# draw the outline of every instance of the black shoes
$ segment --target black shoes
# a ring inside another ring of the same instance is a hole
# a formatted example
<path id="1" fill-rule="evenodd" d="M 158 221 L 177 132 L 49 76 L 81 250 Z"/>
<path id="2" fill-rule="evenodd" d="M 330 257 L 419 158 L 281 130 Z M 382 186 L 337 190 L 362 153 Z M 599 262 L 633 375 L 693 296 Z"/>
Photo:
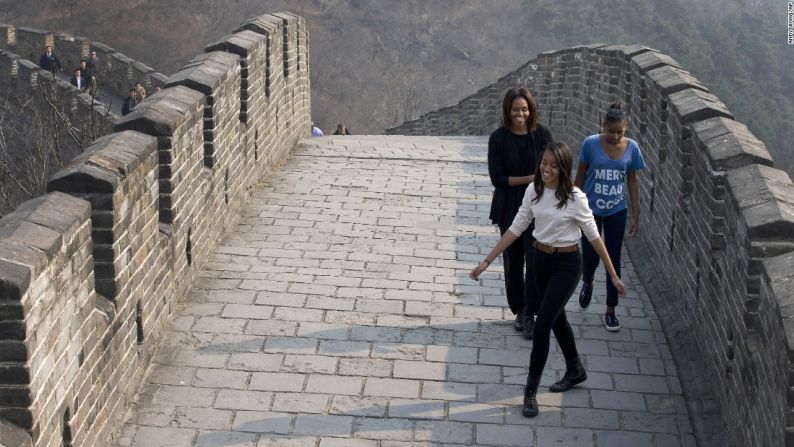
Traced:
<path id="1" fill-rule="evenodd" d="M 539 412 L 537 401 L 536 399 L 537 389 L 524 388 L 524 398 L 522 410 L 522 413 L 524 416 L 529 418 L 537 416 Z"/>
<path id="2" fill-rule="evenodd" d="M 587 374 L 580 362 L 575 369 L 567 370 L 562 379 L 549 387 L 549 391 L 554 392 L 563 392 L 584 381 L 587 379 Z"/>
<path id="3" fill-rule="evenodd" d="M 533 340 L 534 336 L 534 330 L 535 322 L 534 317 L 530 315 L 526 315 L 525 318 L 524 327 L 522 332 L 525 339 L 529 340 Z"/>
<path id="4" fill-rule="evenodd" d="M 593 286 L 591 282 L 591 284 L 587 284 L 583 282 L 581 288 L 579 296 L 579 305 L 582 310 L 586 309 L 590 304 L 592 298 Z"/>
<path id="5" fill-rule="evenodd" d="M 520 332 L 524 330 L 525 324 L 525 315 L 523 311 L 516 315 L 515 321 L 513 326 L 516 331 Z"/>

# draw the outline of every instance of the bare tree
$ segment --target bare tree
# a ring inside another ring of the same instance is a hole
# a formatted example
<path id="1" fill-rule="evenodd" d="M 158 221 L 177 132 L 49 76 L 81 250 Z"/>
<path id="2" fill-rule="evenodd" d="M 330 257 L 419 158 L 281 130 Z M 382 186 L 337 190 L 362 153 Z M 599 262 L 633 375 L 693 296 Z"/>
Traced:
<path id="1" fill-rule="evenodd" d="M 7 90 L 0 100 L 0 214 L 5 214 L 13 210 L 19 203 L 45 193 L 48 178 L 86 148 L 93 141 L 110 130 L 110 125 L 102 114 L 93 111 L 85 112 L 85 105 L 81 116 L 77 103 L 78 99 L 70 92 L 59 91 L 54 80 L 39 78 L 37 91 L 32 94 L 24 95 Z"/>

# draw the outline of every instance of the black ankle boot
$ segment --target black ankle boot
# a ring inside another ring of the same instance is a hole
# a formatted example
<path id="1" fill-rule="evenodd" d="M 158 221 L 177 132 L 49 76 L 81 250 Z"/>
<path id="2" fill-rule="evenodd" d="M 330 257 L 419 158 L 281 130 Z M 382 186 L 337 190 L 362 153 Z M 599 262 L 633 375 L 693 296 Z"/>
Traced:
<path id="1" fill-rule="evenodd" d="M 549 387 L 549 391 L 554 392 L 562 392 L 566 391 L 577 384 L 584 382 L 587 378 L 587 374 L 580 362 L 578 363 L 574 369 L 567 369 L 562 379 Z"/>
<path id="2" fill-rule="evenodd" d="M 524 416 L 529 418 L 537 416 L 539 412 L 537 401 L 536 399 L 537 389 L 524 388 L 524 398 L 522 410 L 522 413 Z"/>

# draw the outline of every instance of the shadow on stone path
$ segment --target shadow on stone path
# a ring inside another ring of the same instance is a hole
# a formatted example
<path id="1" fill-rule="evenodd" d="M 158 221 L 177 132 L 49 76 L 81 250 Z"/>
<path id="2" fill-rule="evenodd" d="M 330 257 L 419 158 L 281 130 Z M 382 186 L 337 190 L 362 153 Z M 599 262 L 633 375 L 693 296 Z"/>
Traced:
<path id="1" fill-rule="evenodd" d="M 270 175 L 255 192 L 239 220 L 207 263 L 159 348 L 116 446 L 221 446 L 232 447 L 299 446 L 401 447 L 438 446 L 674 446 L 695 444 L 675 368 L 659 322 L 626 254 L 623 272 L 631 292 L 617 310 L 623 329 L 615 334 L 604 330 L 600 315 L 605 311 L 603 272 L 598 272 L 594 303 L 583 313 L 573 301 L 568 304 L 569 317 L 590 379 L 567 393 L 551 394 L 544 388 L 561 376 L 565 364 L 554 342 L 538 396 L 542 411 L 537 419 L 522 418 L 520 408 L 531 343 L 512 330 L 512 315 L 506 307 L 499 265 L 485 273 L 479 283 L 467 279 L 468 270 L 495 244 L 498 234 L 487 220 L 491 191 L 485 159 L 487 139 L 477 137 L 348 136 L 306 139 L 283 167 Z"/>

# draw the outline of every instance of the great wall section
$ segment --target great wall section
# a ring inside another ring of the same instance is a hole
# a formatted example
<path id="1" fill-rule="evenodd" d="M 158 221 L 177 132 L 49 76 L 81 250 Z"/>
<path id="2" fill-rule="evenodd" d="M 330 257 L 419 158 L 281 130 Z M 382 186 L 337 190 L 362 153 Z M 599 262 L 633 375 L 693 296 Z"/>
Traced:
<path id="1" fill-rule="evenodd" d="M 119 426 L 170 317 L 206 259 L 260 177 L 283 160 L 301 137 L 307 136 L 310 123 L 308 37 L 303 19 L 285 12 L 255 18 L 210 46 L 170 79 L 108 47 L 86 39 L 3 25 L 2 83 L 23 94 L 38 95 L 37 80 L 51 75 L 30 62 L 48 43 L 70 64 L 87 55 L 89 47 L 102 53 L 100 76 L 123 97 L 135 79 L 166 87 L 122 118 L 110 116 L 116 131 L 102 137 L 50 179 L 47 194 L 24 203 L 0 221 L 2 288 L 2 384 L 0 388 L 0 416 L 5 420 L 0 441 L 12 446 L 106 446 Z M 90 108 L 90 98 L 59 82 L 59 93 Z"/>
<path id="2" fill-rule="evenodd" d="M 458 102 L 386 131 L 390 134 L 419 135 L 484 135 L 500 125 L 500 100 L 505 90 L 516 85 L 526 85 L 536 97 L 542 122 L 548 124 L 554 136 L 576 149 L 585 136 L 599 132 L 603 111 L 617 98 L 629 104 L 629 134 L 645 149 L 648 173 L 643 175 L 641 193 L 641 232 L 636 240 L 627 242 L 630 253 L 662 319 L 688 394 L 695 425 L 705 437 L 720 445 L 794 445 L 794 403 L 791 398 L 794 381 L 794 332 L 791 327 L 794 268 L 794 186 L 787 173 L 776 168 L 765 146 L 742 124 L 735 121 L 725 105 L 672 58 L 645 46 L 610 46 L 596 44 L 543 53 L 497 82 Z"/>
<path id="3" fill-rule="evenodd" d="M 123 118 L 108 113 L 62 82 L 54 93 L 74 101 L 75 116 L 101 115 L 106 134 L 49 180 L 48 194 L 26 202 L 0 221 L 0 442 L 10 446 L 110 446 L 178 307 L 259 180 L 285 160 L 308 134 L 310 120 L 308 32 L 302 18 L 288 13 L 259 16 L 206 49 L 172 77 L 166 77 L 108 47 L 83 38 L 1 25 L 0 87 L 33 96 L 39 93 L 37 80 L 51 76 L 31 62 L 46 43 L 71 64 L 96 48 L 103 62 L 100 80 L 122 97 L 135 79 L 166 87 Z M 527 85 L 537 97 L 542 119 L 557 137 L 575 148 L 584 136 L 597 131 L 605 106 L 618 97 L 630 104 L 630 135 L 644 148 L 648 169 L 642 180 L 641 236 L 629 243 L 630 254 L 670 342 L 695 430 L 702 445 L 794 445 L 794 367 L 794 330 L 791 326 L 794 266 L 794 185 L 784 172 L 777 169 L 765 148 L 712 93 L 671 58 L 647 47 L 591 45 L 544 53 L 492 85 L 459 102 L 387 131 L 399 135 L 485 135 L 498 126 L 500 97 L 509 86 Z"/>

